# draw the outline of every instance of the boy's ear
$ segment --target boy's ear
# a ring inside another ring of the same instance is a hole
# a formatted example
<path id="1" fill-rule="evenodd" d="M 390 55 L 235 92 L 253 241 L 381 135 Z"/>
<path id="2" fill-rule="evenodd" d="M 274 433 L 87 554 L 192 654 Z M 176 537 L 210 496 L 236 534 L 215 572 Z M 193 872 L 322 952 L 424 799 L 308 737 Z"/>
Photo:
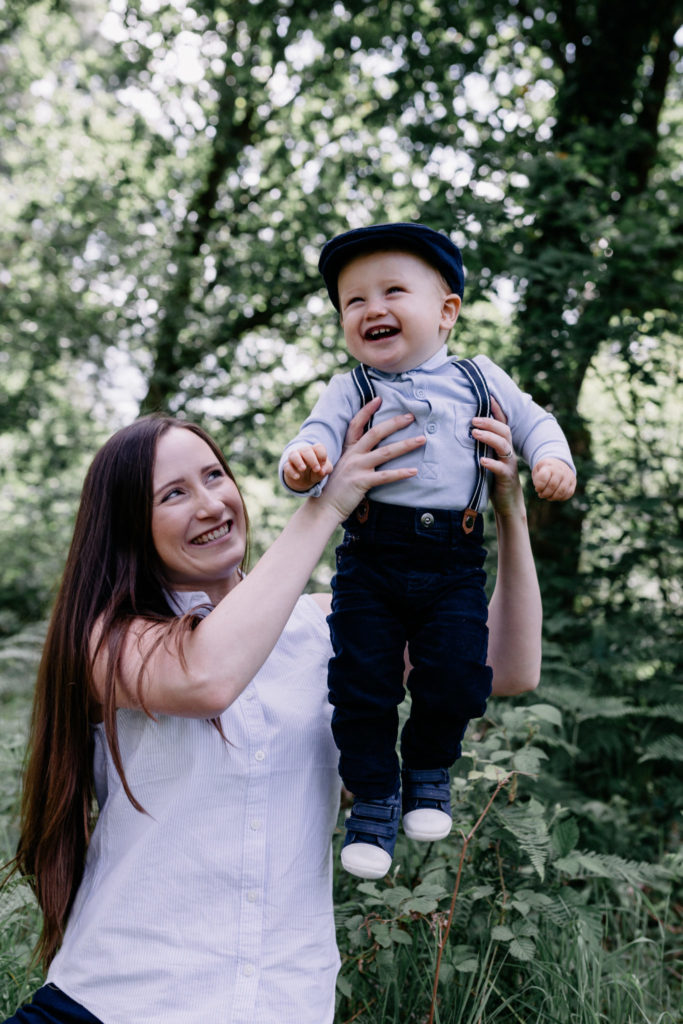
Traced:
<path id="1" fill-rule="evenodd" d="M 442 305 L 442 327 L 450 330 L 456 323 L 461 307 L 461 297 L 454 293 L 449 293 L 444 297 Z"/>

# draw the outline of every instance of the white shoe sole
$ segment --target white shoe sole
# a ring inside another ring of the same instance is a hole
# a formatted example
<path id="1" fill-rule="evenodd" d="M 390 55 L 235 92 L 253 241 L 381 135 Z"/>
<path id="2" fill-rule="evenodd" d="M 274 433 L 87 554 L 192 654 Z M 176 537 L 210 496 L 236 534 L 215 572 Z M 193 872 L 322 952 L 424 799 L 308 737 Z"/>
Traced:
<path id="1" fill-rule="evenodd" d="M 386 851 L 375 845 L 362 843 L 352 843 L 347 846 L 343 847 L 341 853 L 341 863 L 345 870 L 354 876 L 370 880 L 382 878 L 388 871 L 391 865 L 392 859 Z"/>
<path id="2" fill-rule="evenodd" d="M 444 812 L 433 808 L 421 808 L 406 813 L 403 817 L 403 831 L 409 838 L 420 841 L 434 841 L 442 839 L 449 835 L 452 827 L 452 818 Z"/>

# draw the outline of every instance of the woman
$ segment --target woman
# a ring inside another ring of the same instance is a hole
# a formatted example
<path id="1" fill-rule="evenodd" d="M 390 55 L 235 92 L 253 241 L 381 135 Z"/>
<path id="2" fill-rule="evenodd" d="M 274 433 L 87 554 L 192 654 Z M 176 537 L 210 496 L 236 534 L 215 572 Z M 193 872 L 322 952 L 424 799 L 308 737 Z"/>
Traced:
<path id="1" fill-rule="evenodd" d="M 402 416 L 361 433 L 379 403 L 375 400 L 352 421 L 346 449 L 320 498 L 306 500 L 249 575 L 244 575 L 248 520 L 239 490 L 220 450 L 198 427 L 165 418 L 146 418 L 115 434 L 96 456 L 86 479 L 71 548 L 49 631 L 36 688 L 16 868 L 31 876 L 45 920 L 37 953 L 49 968 L 48 983 L 11 1021 L 102 1021 L 108 1024 L 277 1021 L 281 1024 L 323 1024 L 332 1020 L 337 961 L 331 898 L 330 838 L 337 815 L 339 788 L 325 680 L 330 647 L 324 613 L 330 598 L 300 595 L 329 538 L 370 487 L 404 478 L 414 470 L 383 468 L 390 460 L 423 444 L 422 437 L 374 447 L 407 422 Z M 486 461 L 497 480 L 495 503 L 499 529 L 499 579 L 491 605 L 491 658 L 498 694 L 536 686 L 540 661 L 540 603 L 515 465 L 493 458 Z M 501 421 L 478 422 L 478 432 L 501 457 L 510 449 L 509 430 Z M 91 831 L 92 796 L 97 796 L 99 819 Z M 183 611 L 208 602 L 212 613 Z"/>

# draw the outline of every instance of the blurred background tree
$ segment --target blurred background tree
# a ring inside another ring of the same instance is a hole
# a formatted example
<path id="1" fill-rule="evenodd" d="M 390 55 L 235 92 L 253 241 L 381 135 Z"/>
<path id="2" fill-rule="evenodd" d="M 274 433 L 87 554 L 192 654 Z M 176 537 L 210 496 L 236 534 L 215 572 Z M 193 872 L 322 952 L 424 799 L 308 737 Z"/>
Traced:
<path id="1" fill-rule="evenodd" d="M 65 552 L 83 470 L 103 436 L 141 411 L 163 409 L 202 421 L 224 445 L 246 487 L 259 549 L 271 539 L 291 507 L 275 486 L 279 449 L 330 374 L 346 363 L 341 334 L 315 269 L 322 241 L 340 230 L 376 221 L 419 219 L 450 234 L 463 250 L 467 273 L 465 307 L 451 346 L 464 355 L 488 353 L 557 414 L 570 437 L 579 468 L 580 494 L 565 506 L 528 500 L 546 610 L 546 685 L 558 682 L 637 700 L 673 700 L 680 671 L 681 539 L 680 491 L 681 141 L 681 0 L 635 0 L 631 3 L 468 0 L 346 0 L 334 3 L 216 0 L 7 0 L 0 7 L 0 208 L 0 480 L 0 629 L 7 633 L 45 615 Z M 318 569 L 318 584 L 330 580 L 330 559 Z"/>

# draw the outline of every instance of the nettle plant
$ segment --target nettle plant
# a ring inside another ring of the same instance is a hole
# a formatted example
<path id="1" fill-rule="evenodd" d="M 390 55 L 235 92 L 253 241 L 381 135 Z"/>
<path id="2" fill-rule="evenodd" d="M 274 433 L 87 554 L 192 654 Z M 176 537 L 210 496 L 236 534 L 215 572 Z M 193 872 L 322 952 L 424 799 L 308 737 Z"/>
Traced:
<path id="1" fill-rule="evenodd" d="M 507 705 L 498 702 L 466 738 L 462 758 L 452 775 L 454 827 L 449 839 L 427 846 L 399 836 L 391 875 L 379 882 L 361 882 L 339 873 L 335 903 L 342 963 L 338 986 L 338 1022 L 412 1021 L 473 1022 L 499 1020 L 498 1014 L 542 1003 L 555 1015 L 535 1019 L 563 1021 L 568 999 L 581 1000 L 581 978 L 587 985 L 609 944 L 612 915 L 627 914 L 635 893 L 647 902 L 646 892 L 667 893 L 674 869 L 581 849 L 578 819 L 561 802 L 539 799 L 537 779 L 553 748 L 570 746 L 562 736 L 562 713 L 550 704 Z M 572 982 L 558 997 L 563 1005 L 550 1009 L 542 975 L 547 967 Z M 622 891 L 622 899 L 615 898 L 614 888 Z M 565 960 L 558 962 L 561 943 Z M 644 915 L 656 917 L 651 908 Z"/>

